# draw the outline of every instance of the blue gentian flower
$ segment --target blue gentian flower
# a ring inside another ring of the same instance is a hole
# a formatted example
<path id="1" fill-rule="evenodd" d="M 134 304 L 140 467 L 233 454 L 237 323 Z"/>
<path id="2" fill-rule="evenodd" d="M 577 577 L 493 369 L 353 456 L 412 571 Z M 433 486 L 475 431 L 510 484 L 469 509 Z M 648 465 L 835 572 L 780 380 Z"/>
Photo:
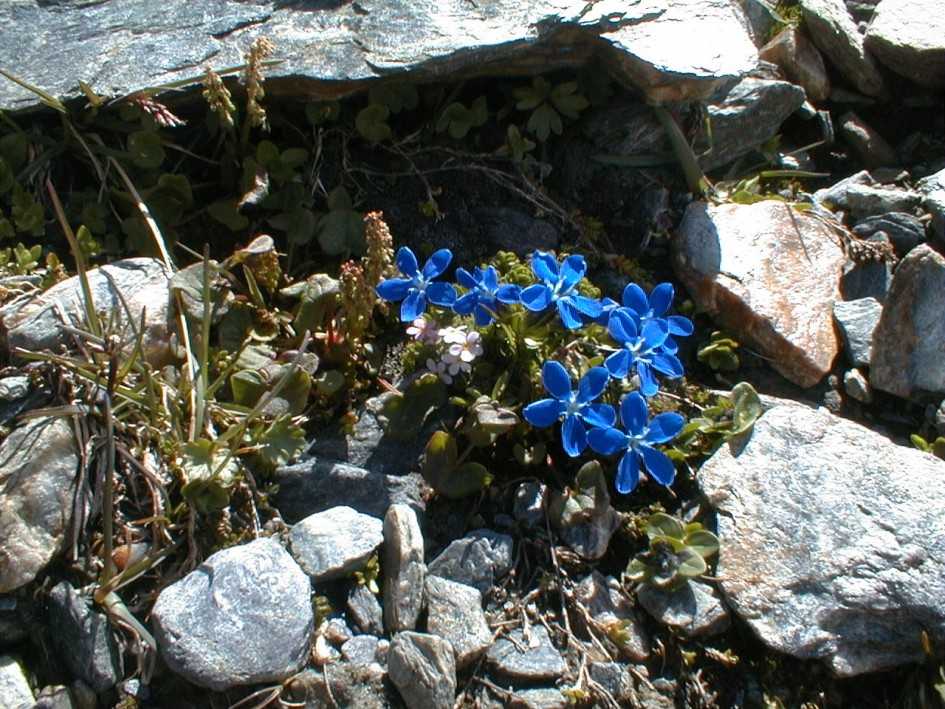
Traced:
<path id="1" fill-rule="evenodd" d="M 623 347 L 607 357 L 604 364 L 614 378 L 626 378 L 635 370 L 640 379 L 640 389 L 645 396 L 653 396 L 660 390 L 654 371 L 670 378 L 682 377 L 684 370 L 682 364 L 673 352 L 664 347 L 669 335 L 668 326 L 664 320 L 657 318 L 649 320 L 640 328 L 637 323 L 636 313 L 628 308 L 617 308 L 612 313 L 608 323 L 608 330 L 612 338 Z"/>
<path id="2" fill-rule="evenodd" d="M 595 320 L 596 324 L 606 327 L 608 324 L 611 313 L 621 305 L 609 297 L 605 297 L 600 300 L 601 308 L 601 314 Z"/>
<path id="3" fill-rule="evenodd" d="M 584 257 L 580 255 L 569 256 L 559 265 L 554 256 L 549 253 L 537 251 L 532 255 L 532 271 L 541 282 L 527 287 L 521 293 L 521 301 L 525 308 L 534 312 L 543 312 L 554 302 L 564 326 L 569 329 L 577 329 L 583 325 L 582 315 L 592 319 L 601 316 L 601 304 L 596 300 L 580 295 L 574 290 L 588 269 Z"/>
<path id="4" fill-rule="evenodd" d="M 615 485 L 618 492 L 625 494 L 630 493 L 639 483 L 641 462 L 652 479 L 665 486 L 671 485 L 675 476 L 675 469 L 671 460 L 653 445 L 667 442 L 674 438 L 683 428 L 684 420 L 681 415 L 671 412 L 659 414 L 649 421 L 646 400 L 637 392 L 631 392 L 621 401 L 620 416 L 627 433 L 612 427 L 593 428 L 588 435 L 589 444 L 594 451 L 604 455 L 624 453 L 619 462 Z"/>
<path id="5" fill-rule="evenodd" d="M 630 283 L 625 288 L 622 295 L 622 305 L 637 314 L 637 324 L 640 331 L 647 322 L 661 318 L 666 323 L 669 336 L 664 344 L 664 350 L 675 353 L 679 348 L 671 336 L 690 336 L 694 330 L 692 321 L 686 317 L 677 315 L 665 316 L 674 299 L 674 289 L 671 283 L 663 283 L 656 286 L 648 297 L 641 287 L 634 283 Z"/>
<path id="6" fill-rule="evenodd" d="M 616 415 L 611 405 L 590 403 L 604 391 L 610 376 L 604 367 L 593 367 L 580 380 L 577 391 L 571 390 L 571 379 L 565 368 L 558 361 L 550 360 L 545 362 L 542 371 L 543 385 L 552 397 L 534 402 L 524 408 L 523 416 L 532 425 L 541 428 L 548 427 L 563 417 L 562 436 L 564 450 L 571 458 L 580 455 L 587 446 L 587 434 L 584 423 L 594 427 L 610 427 L 615 423 Z"/>
<path id="7" fill-rule="evenodd" d="M 457 281 L 469 291 L 457 299 L 453 307 L 454 311 L 461 315 L 473 314 L 477 326 L 484 327 L 492 322 L 499 303 L 510 304 L 519 303 L 521 295 L 521 287 L 514 285 L 498 283 L 498 274 L 494 266 L 489 266 L 485 269 L 475 268 L 472 274 L 463 268 L 458 268 L 456 272 Z"/>
<path id="8" fill-rule="evenodd" d="M 404 246 L 398 250 L 395 260 L 399 270 L 408 278 L 393 278 L 382 281 L 376 288 L 376 292 L 382 299 L 393 302 L 402 301 L 400 316 L 401 322 L 411 322 L 425 312 L 427 301 L 442 307 L 452 307 L 456 300 L 457 296 L 454 286 L 449 283 L 432 281 L 446 270 L 452 258 L 452 254 L 449 249 L 441 249 L 432 254 L 420 271 L 416 257 L 409 248 Z"/>

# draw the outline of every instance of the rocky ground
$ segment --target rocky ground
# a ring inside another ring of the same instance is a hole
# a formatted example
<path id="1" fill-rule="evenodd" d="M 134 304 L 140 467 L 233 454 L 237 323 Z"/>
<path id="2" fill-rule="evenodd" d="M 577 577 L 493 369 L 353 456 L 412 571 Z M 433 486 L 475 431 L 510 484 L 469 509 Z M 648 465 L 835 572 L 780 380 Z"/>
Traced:
<path id="1" fill-rule="evenodd" d="M 203 506 L 217 488 L 171 498 L 188 466 L 155 435 L 135 433 L 113 369 L 108 390 L 127 439 L 108 438 L 111 398 L 78 395 L 87 373 L 69 360 L 109 346 L 61 323 L 83 321 L 82 283 L 77 275 L 45 288 L 46 271 L 3 273 L 0 315 L 6 359 L 0 385 L 0 707 L 188 706 L 427 707 L 936 707 L 945 702 L 945 66 L 943 14 L 932 0 L 802 0 L 773 7 L 761 0 L 689 0 L 669 3 L 557 2 L 162 3 L 36 4 L 24 0 L 0 6 L 0 67 L 23 81 L 0 83 L 0 107 L 14 126 L 34 125 L 28 155 L 9 180 L 36 187 L 50 176 L 72 191 L 99 189 L 91 171 L 71 173 L 42 158 L 93 151 L 119 122 L 99 122 L 78 106 L 110 98 L 180 81 L 137 102 L 142 111 L 173 111 L 201 125 L 206 109 L 189 79 L 197 66 L 237 66 L 251 39 L 266 35 L 276 44 L 265 82 L 273 135 L 300 132 L 307 108 L 340 105 L 339 127 L 310 119 L 310 150 L 298 167 L 278 147 L 265 181 L 305 184 L 294 198 L 311 207 L 336 185 L 349 185 L 357 205 L 325 201 L 328 214 L 382 210 L 396 241 L 426 252 L 449 246 L 457 263 L 478 264 L 501 251 L 561 250 L 594 254 L 590 279 L 615 299 L 629 276 L 677 283 L 677 305 L 697 322 L 694 342 L 680 346 L 688 377 L 666 391 L 697 418 L 746 380 L 760 393 L 762 413 L 748 430 L 692 457 L 680 447 L 675 492 L 589 490 L 558 466 L 525 465 L 508 450 L 488 489 L 458 501 L 433 492 L 421 470 L 427 437 L 451 415 L 426 417 L 403 436 L 388 405 L 409 383 L 400 328 L 381 318 L 362 362 L 377 356 L 377 369 L 339 399 L 324 374 L 291 413 L 312 416 L 304 444 L 228 488 L 231 516 Z M 142 371 L 157 372 L 181 356 L 180 322 L 201 328 L 200 291 L 166 260 L 125 247 L 99 255 L 87 283 L 98 310 L 139 327 Z M 166 216 L 168 192 L 155 175 L 143 197 L 168 232 L 199 254 L 205 241 L 233 273 L 256 255 L 285 251 L 304 275 L 320 251 L 296 245 L 284 218 L 237 225 L 224 244 L 193 198 L 172 224 Z M 721 546 L 711 571 L 669 589 L 626 579 L 627 562 L 647 548 L 644 520 L 661 509 L 714 530 Z M 498 106 L 539 73 L 557 87 L 575 77 L 584 104 L 544 99 L 563 129 L 523 126 L 516 143 L 500 109 L 480 121 L 471 110 L 439 130 L 433 108 L 454 100 Z M 365 90 L 419 84 L 440 102 L 394 112 L 398 89 L 381 102 L 392 137 L 364 140 Z M 51 248 L 60 237 L 51 197 L 34 232 L 0 188 L 0 234 Z M 184 163 L 210 144 L 163 124 L 162 146 Z M 114 531 L 105 525 L 106 454 L 120 458 Z M 565 487 L 591 501 L 574 523 L 555 525 Z M 81 117 L 63 147 L 35 137 L 58 130 L 56 107 Z M 310 373 L 342 370 L 324 341 Z M 283 242 L 231 254 L 265 228 Z M 105 550 L 115 544 L 123 584 L 110 586 Z M 170 400 L 175 379 L 147 389 L 151 403 Z M 263 371 L 302 359 L 294 349 L 256 366 Z M 217 222 L 255 213 L 248 197 Z M 134 524 L 118 524 L 137 500 L 147 500 Z M 205 466 L 218 476 L 230 469 L 211 452 Z M 0 131 L 0 161 L 14 141 Z M 190 183 L 217 185 L 195 168 Z M 339 261 L 319 237 L 324 262 Z"/>

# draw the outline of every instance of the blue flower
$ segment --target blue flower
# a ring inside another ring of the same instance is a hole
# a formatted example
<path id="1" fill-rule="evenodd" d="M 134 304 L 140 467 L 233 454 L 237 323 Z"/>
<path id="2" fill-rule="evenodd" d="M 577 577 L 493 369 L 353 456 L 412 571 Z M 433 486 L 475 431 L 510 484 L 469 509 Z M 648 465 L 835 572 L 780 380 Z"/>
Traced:
<path id="1" fill-rule="evenodd" d="M 611 427 L 600 427 L 591 430 L 588 435 L 589 444 L 594 451 L 604 455 L 610 455 L 625 452 L 618 464 L 616 480 L 616 490 L 624 495 L 631 492 L 639 482 L 641 462 L 652 479 L 665 486 L 671 485 L 675 476 L 675 469 L 671 460 L 653 445 L 670 441 L 680 432 L 684 424 L 684 418 L 675 412 L 661 413 L 648 422 L 648 410 L 646 400 L 637 392 L 631 392 L 621 401 L 620 418 L 627 432 Z"/>
<path id="2" fill-rule="evenodd" d="M 524 408 L 523 416 L 532 425 L 541 428 L 548 427 L 563 417 L 562 436 L 564 450 L 571 458 L 580 455 L 587 446 L 587 434 L 584 423 L 594 427 L 610 427 L 615 423 L 616 415 L 612 406 L 604 404 L 591 404 L 593 400 L 600 396 L 608 382 L 610 376 L 604 367 L 593 367 L 581 379 L 576 392 L 571 390 L 571 379 L 564 367 L 555 360 L 545 361 L 542 371 L 542 378 L 545 389 L 554 397 L 533 402 Z"/>
<path id="3" fill-rule="evenodd" d="M 560 268 L 554 256 L 548 253 L 537 251 L 532 255 L 532 271 L 541 282 L 527 287 L 521 293 L 521 301 L 525 308 L 534 312 L 542 312 L 554 302 L 565 328 L 574 329 L 583 326 L 582 315 L 592 319 L 601 316 L 601 304 L 596 300 L 582 296 L 575 292 L 576 286 L 584 276 L 587 266 L 584 257 L 579 255 L 571 255 L 561 263 Z"/>
<path id="4" fill-rule="evenodd" d="M 683 316 L 665 316 L 671 305 L 674 298 L 674 287 L 669 283 L 663 283 L 656 286 L 648 297 L 641 287 L 634 283 L 630 283 L 625 287 L 622 297 L 622 305 L 636 313 L 638 329 L 642 330 L 643 326 L 648 322 L 659 319 L 665 321 L 669 335 L 663 346 L 666 351 L 675 353 L 678 348 L 671 336 L 690 336 L 694 330 L 692 321 Z"/>
<path id="5" fill-rule="evenodd" d="M 601 308 L 601 313 L 595 320 L 596 324 L 606 327 L 608 324 L 611 313 L 621 305 L 609 297 L 605 297 L 600 300 Z"/>
<path id="6" fill-rule="evenodd" d="M 640 328 L 637 323 L 637 314 L 629 308 L 617 308 L 612 313 L 608 323 L 608 330 L 612 338 L 623 347 L 607 357 L 604 364 L 614 378 L 627 378 L 635 368 L 640 380 L 640 389 L 645 396 L 652 396 L 658 392 L 659 388 L 654 371 L 670 378 L 677 378 L 682 376 L 684 372 L 683 366 L 672 350 L 664 346 L 670 334 L 666 322 L 659 318 L 650 319 Z"/>
<path id="7" fill-rule="evenodd" d="M 456 272 L 457 281 L 469 291 L 457 299 L 453 307 L 454 311 L 461 315 L 473 314 L 477 326 L 484 327 L 492 322 L 499 303 L 512 304 L 520 302 L 521 290 L 520 286 L 498 283 L 498 275 L 495 267 L 489 265 L 486 269 L 475 268 L 471 275 L 465 268 L 458 268 Z"/>
<path id="8" fill-rule="evenodd" d="M 452 307 L 457 297 L 454 286 L 448 283 L 431 281 L 446 270 L 452 258 L 452 254 L 449 249 L 440 249 L 431 256 L 420 271 L 415 254 L 407 247 L 401 247 L 396 254 L 396 262 L 399 269 L 407 278 L 390 278 L 380 283 L 376 288 L 377 295 L 385 300 L 393 302 L 402 301 L 400 316 L 401 322 L 411 322 L 425 311 L 427 301 L 442 307 Z"/>

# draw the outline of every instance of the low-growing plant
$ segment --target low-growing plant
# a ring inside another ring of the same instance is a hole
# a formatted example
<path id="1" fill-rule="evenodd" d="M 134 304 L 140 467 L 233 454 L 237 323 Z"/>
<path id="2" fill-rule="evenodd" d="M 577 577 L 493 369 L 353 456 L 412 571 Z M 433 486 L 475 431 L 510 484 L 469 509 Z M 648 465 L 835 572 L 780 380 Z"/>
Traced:
<path id="1" fill-rule="evenodd" d="M 629 582 L 646 584 L 665 589 L 675 588 L 706 573 L 708 569 L 706 561 L 719 551 L 719 539 L 697 522 L 687 523 L 665 513 L 656 512 L 647 519 L 645 530 L 650 547 L 630 561 L 624 576 Z"/>

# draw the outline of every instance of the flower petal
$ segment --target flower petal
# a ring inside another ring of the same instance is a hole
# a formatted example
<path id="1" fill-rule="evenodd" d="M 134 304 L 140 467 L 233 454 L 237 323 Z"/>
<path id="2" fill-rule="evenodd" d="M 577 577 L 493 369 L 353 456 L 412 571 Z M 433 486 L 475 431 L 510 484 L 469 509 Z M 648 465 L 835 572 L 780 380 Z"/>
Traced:
<path id="1" fill-rule="evenodd" d="M 649 309 L 648 300 L 645 293 L 641 287 L 634 283 L 629 283 L 625 288 L 622 295 L 622 305 L 633 310 L 639 315 L 645 315 Z"/>
<path id="2" fill-rule="evenodd" d="M 569 298 L 573 305 L 583 314 L 591 318 L 596 318 L 600 316 L 603 308 L 601 301 L 576 294 L 572 294 Z"/>
<path id="3" fill-rule="evenodd" d="M 596 452 L 603 455 L 611 455 L 626 450 L 628 443 L 628 437 L 622 431 L 612 428 L 592 428 L 587 435 L 590 446 Z"/>
<path id="4" fill-rule="evenodd" d="M 581 379 L 579 383 L 579 393 L 577 399 L 578 402 L 583 404 L 597 399 L 604 391 L 610 378 L 610 372 L 604 367 L 598 366 L 590 369 Z"/>
<path id="5" fill-rule="evenodd" d="M 694 328 L 692 321 L 684 316 L 675 315 L 666 318 L 670 335 L 687 336 L 692 335 Z"/>
<path id="6" fill-rule="evenodd" d="M 634 450 L 629 450 L 621 459 L 618 465 L 618 469 L 615 483 L 615 487 L 620 494 L 628 494 L 634 490 L 639 482 L 639 475 L 640 461 L 639 454 Z"/>
<path id="7" fill-rule="evenodd" d="M 620 412 L 622 424 L 627 431 L 633 435 L 638 435 L 642 433 L 647 424 L 648 414 L 648 410 L 646 402 L 639 392 L 634 391 L 627 394 L 621 402 Z"/>
<path id="8" fill-rule="evenodd" d="M 652 368 L 648 362 L 638 360 L 636 370 L 640 380 L 640 390 L 645 397 L 653 397 L 659 390 L 659 385 Z"/>
<path id="9" fill-rule="evenodd" d="M 618 305 L 614 300 L 608 297 L 604 297 L 600 302 L 602 307 L 601 314 L 595 319 L 596 323 L 605 327 L 607 326 L 611 313 Z"/>
<path id="10" fill-rule="evenodd" d="M 506 304 L 511 304 L 520 303 L 522 296 L 522 290 L 520 286 L 508 284 L 503 284 L 496 289 L 496 297 L 499 302 Z"/>
<path id="11" fill-rule="evenodd" d="M 570 297 L 565 297 L 556 301 L 557 310 L 562 321 L 566 328 L 572 330 L 580 328 L 583 324 L 578 309 L 573 305 Z"/>
<path id="12" fill-rule="evenodd" d="M 463 287 L 471 290 L 476 288 L 478 285 L 477 279 L 464 268 L 460 267 L 456 269 L 456 280 Z"/>
<path id="13" fill-rule="evenodd" d="M 545 389 L 554 397 L 559 400 L 566 400 L 570 398 L 571 390 L 571 378 L 564 366 L 555 360 L 549 360 L 544 363 L 542 370 L 542 379 Z"/>
<path id="14" fill-rule="evenodd" d="M 536 427 L 543 428 L 550 426 L 557 421 L 560 415 L 565 409 L 565 405 L 555 399 L 542 399 L 526 406 L 522 412 L 523 416 L 527 422 Z"/>
<path id="15" fill-rule="evenodd" d="M 426 299 L 423 293 L 413 288 L 402 302 L 400 314 L 400 318 L 402 322 L 411 322 L 425 311 L 426 303 Z"/>
<path id="16" fill-rule="evenodd" d="M 521 303 L 527 309 L 534 312 L 540 312 L 547 309 L 552 299 L 552 292 L 550 288 L 543 284 L 534 284 L 521 291 Z"/>
<path id="17" fill-rule="evenodd" d="M 489 265 L 482 273 L 481 280 L 486 289 L 491 293 L 494 293 L 498 287 L 498 273 L 494 266 Z"/>
<path id="18" fill-rule="evenodd" d="M 444 282 L 435 282 L 429 284 L 426 291 L 428 299 L 434 304 L 443 307 L 449 308 L 453 306 L 457 298 L 457 294 L 453 284 Z"/>
<path id="19" fill-rule="evenodd" d="M 399 270 L 405 275 L 412 278 L 419 273 L 419 269 L 416 257 L 409 247 L 404 246 L 398 249 L 395 260 Z"/>
<path id="20" fill-rule="evenodd" d="M 472 291 L 460 296 L 453 305 L 454 312 L 461 315 L 469 315 L 477 304 L 479 296 L 478 292 Z"/>
<path id="21" fill-rule="evenodd" d="M 654 288 L 649 297 L 649 307 L 652 311 L 653 315 L 657 317 L 664 315 L 669 309 L 672 304 L 674 296 L 674 287 L 669 283 L 661 283 Z"/>
<path id="22" fill-rule="evenodd" d="M 681 377 L 684 373 L 684 369 L 682 364 L 676 355 L 664 349 L 662 352 L 655 353 L 651 358 L 651 362 L 653 369 L 670 378 L 676 378 Z"/>
<path id="23" fill-rule="evenodd" d="M 587 435 L 583 424 L 578 416 L 572 414 L 567 416 L 562 426 L 562 442 L 565 452 L 571 457 L 577 457 L 587 448 Z"/>
<path id="24" fill-rule="evenodd" d="M 376 290 L 377 295 L 384 300 L 392 302 L 403 300 L 406 296 L 413 282 L 407 279 L 392 278 L 383 281 L 377 285 Z"/>
<path id="25" fill-rule="evenodd" d="M 608 330 L 613 339 L 621 344 L 635 340 L 638 335 L 638 330 L 636 324 L 626 308 L 617 308 L 612 312 L 608 325 Z"/>
<path id="26" fill-rule="evenodd" d="M 423 274 L 424 278 L 429 280 L 438 276 L 446 270 L 452 258 L 452 254 L 449 249 L 443 248 L 433 253 L 423 267 Z"/>
<path id="27" fill-rule="evenodd" d="M 646 343 L 648 349 L 653 349 L 659 347 L 665 341 L 669 334 L 667 325 L 665 321 L 661 319 L 654 319 L 646 322 L 643 327 L 641 334 Z"/>
<path id="28" fill-rule="evenodd" d="M 612 405 L 606 404 L 590 404 L 582 408 L 581 415 L 585 422 L 594 427 L 605 428 L 609 428 L 614 426 L 616 422 L 616 413 Z"/>
<path id="29" fill-rule="evenodd" d="M 664 443 L 674 438 L 681 430 L 685 424 L 685 420 L 680 414 L 673 412 L 660 413 L 652 419 L 649 424 L 647 433 L 645 435 L 645 440 L 650 444 Z"/>
<path id="30" fill-rule="evenodd" d="M 632 360 L 632 357 L 626 349 L 622 349 L 610 355 L 605 360 L 605 366 L 613 378 L 622 379 L 627 377 Z"/>
<path id="31" fill-rule="evenodd" d="M 554 284 L 558 282 L 558 265 L 556 259 L 552 254 L 540 251 L 535 251 L 532 256 L 532 270 L 536 277 L 542 282 Z"/>
<path id="32" fill-rule="evenodd" d="M 640 444 L 639 450 L 642 455 L 647 471 L 657 482 L 665 486 L 671 485 L 675 477 L 675 468 L 671 460 L 663 453 L 645 444 Z"/>
<path id="33" fill-rule="evenodd" d="M 664 342 L 660 349 L 663 352 L 675 355 L 678 351 L 678 343 L 674 340 L 672 336 L 669 336 Z"/>
<path id="34" fill-rule="evenodd" d="M 572 289 L 584 276 L 587 269 L 587 265 L 585 259 L 582 255 L 572 255 L 565 259 L 560 268 L 560 275 L 559 279 L 562 284 L 561 288 L 561 292 L 566 292 Z"/>
<path id="35" fill-rule="evenodd" d="M 493 316 L 492 312 L 480 303 L 476 305 L 473 313 L 475 322 L 478 327 L 484 327 L 490 324 L 493 320 Z"/>

